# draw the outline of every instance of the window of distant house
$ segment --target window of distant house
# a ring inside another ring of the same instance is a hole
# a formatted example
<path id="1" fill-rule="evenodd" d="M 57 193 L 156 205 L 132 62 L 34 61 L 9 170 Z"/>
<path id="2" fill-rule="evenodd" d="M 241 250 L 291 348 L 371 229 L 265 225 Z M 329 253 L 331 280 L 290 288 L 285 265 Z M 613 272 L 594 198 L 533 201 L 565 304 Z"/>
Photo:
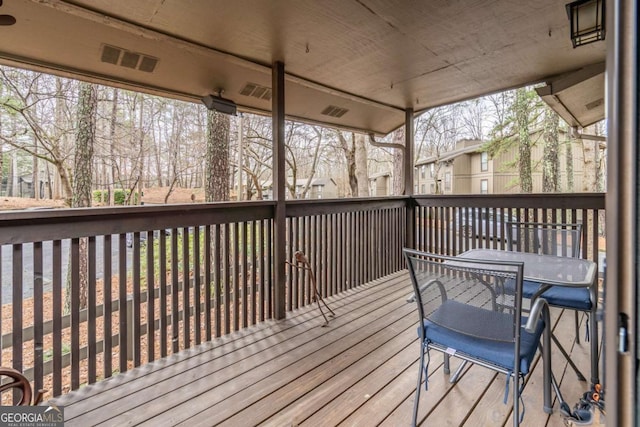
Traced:
<path id="1" fill-rule="evenodd" d="M 480 182 L 480 190 L 481 194 L 488 194 L 488 180 L 486 179 L 482 179 Z"/>
<path id="2" fill-rule="evenodd" d="M 436 192 L 435 183 L 431 183 L 430 186 L 430 192 L 431 194 L 435 194 Z"/>
<path id="3" fill-rule="evenodd" d="M 487 152 L 483 152 L 482 154 L 481 152 L 481 171 L 488 171 L 488 154 Z"/>
<path id="4" fill-rule="evenodd" d="M 444 176 L 444 186 L 445 191 L 450 191 L 451 189 L 451 172 L 446 172 Z"/>
<path id="5" fill-rule="evenodd" d="M 423 179 L 427 178 L 426 177 L 426 165 L 422 165 L 420 169 L 420 177 Z"/>
<path id="6" fill-rule="evenodd" d="M 424 184 L 421 185 L 421 189 L 420 193 L 422 194 L 426 194 L 426 185 Z"/>
<path id="7" fill-rule="evenodd" d="M 435 175 L 435 165 L 436 164 L 432 163 L 430 165 L 430 177 L 434 177 Z"/>
<path id="8" fill-rule="evenodd" d="M 416 194 L 420 194 L 418 193 L 419 191 L 419 186 L 416 184 L 414 187 L 414 193 Z"/>

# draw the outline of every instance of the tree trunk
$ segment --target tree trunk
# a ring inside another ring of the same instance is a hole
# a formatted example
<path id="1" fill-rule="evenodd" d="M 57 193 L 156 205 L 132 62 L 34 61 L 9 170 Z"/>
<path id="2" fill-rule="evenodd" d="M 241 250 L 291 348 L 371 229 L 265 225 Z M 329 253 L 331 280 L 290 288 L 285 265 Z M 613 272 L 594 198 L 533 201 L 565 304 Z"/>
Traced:
<path id="1" fill-rule="evenodd" d="M 518 161 L 520 184 L 522 193 L 531 193 L 533 189 L 532 180 L 531 157 L 531 142 L 529 130 L 529 108 L 526 89 L 521 88 L 516 90 L 515 110 L 516 124 L 518 132 L 519 142 L 519 157 Z"/>
<path id="2" fill-rule="evenodd" d="M 398 149 L 393 149 L 393 176 L 392 195 L 400 195 L 404 194 L 404 163 L 403 159 L 405 154 L 404 150 Z M 394 132 L 392 143 L 404 145 L 405 141 L 405 135 L 404 126 Z"/>
<path id="3" fill-rule="evenodd" d="M 229 200 L 229 156 L 230 120 L 228 115 L 222 114 L 214 111 L 208 110 L 207 118 L 206 149 L 205 157 L 207 168 L 206 174 L 205 199 L 208 202 Z"/>
<path id="4" fill-rule="evenodd" d="M 91 207 L 92 175 L 92 168 L 95 134 L 97 103 L 97 94 L 96 87 L 89 83 L 81 83 L 78 103 L 77 120 L 77 127 L 75 143 L 75 150 L 72 207 Z M 87 238 L 81 238 L 80 243 L 80 255 L 79 259 L 80 281 L 79 293 L 80 301 L 80 308 L 85 308 L 87 304 L 88 265 Z"/>
<path id="5" fill-rule="evenodd" d="M 112 106 L 109 131 L 110 135 L 109 142 L 109 162 L 110 164 L 108 190 L 109 196 L 109 205 L 111 206 L 115 205 L 115 184 L 117 171 L 116 168 L 116 157 L 115 148 L 118 105 L 118 100 L 119 90 L 114 87 L 112 98 Z"/>
<path id="6" fill-rule="evenodd" d="M 566 156 L 565 160 L 566 164 L 567 186 L 567 192 L 574 192 L 574 176 L 573 153 L 573 147 L 574 139 L 570 138 L 566 144 Z"/>
<path id="7" fill-rule="evenodd" d="M 558 136 L 559 116 L 553 111 L 548 106 L 545 110 L 544 127 L 544 142 L 542 188 L 542 192 L 561 192 L 560 177 L 559 145 Z"/>
<path id="8" fill-rule="evenodd" d="M 356 171 L 355 156 L 355 143 L 354 141 L 355 137 L 352 133 L 351 144 L 349 144 L 347 140 L 341 131 L 337 131 L 338 139 L 345 156 L 347 168 L 348 182 L 349 183 L 350 195 L 352 197 L 356 197 L 358 189 L 357 180 L 355 172 Z"/>
<path id="9" fill-rule="evenodd" d="M 134 195 L 134 204 L 141 204 L 144 190 L 144 164 L 145 166 L 144 157 L 144 143 L 145 135 L 143 126 L 144 124 L 143 120 L 144 118 L 144 95 L 140 100 L 139 133 L 139 138 L 138 165 L 137 188 L 138 195 L 136 198 Z"/>
<path id="10" fill-rule="evenodd" d="M 598 145 L 598 142 L 584 139 L 580 139 L 583 149 L 583 160 L 584 158 L 583 174 L 582 191 L 587 192 L 592 192 L 596 187 L 596 176 L 595 151 Z"/>
<path id="11" fill-rule="evenodd" d="M 17 152 L 14 150 L 12 154 L 11 180 L 11 191 L 10 196 L 17 197 L 19 196 L 18 182 L 19 180 L 18 171 Z"/>
<path id="12" fill-rule="evenodd" d="M 365 135 L 361 134 L 354 134 L 355 142 L 354 141 L 355 148 L 355 170 L 357 182 L 357 197 L 365 197 L 369 196 L 368 170 L 367 161 L 367 153 L 365 139 Z"/>
<path id="13" fill-rule="evenodd" d="M 40 188 L 39 164 L 38 156 L 33 156 L 32 177 L 32 181 L 33 197 L 36 201 L 41 199 Z M 37 140 L 34 136 L 34 150 L 37 155 L 38 150 Z"/>

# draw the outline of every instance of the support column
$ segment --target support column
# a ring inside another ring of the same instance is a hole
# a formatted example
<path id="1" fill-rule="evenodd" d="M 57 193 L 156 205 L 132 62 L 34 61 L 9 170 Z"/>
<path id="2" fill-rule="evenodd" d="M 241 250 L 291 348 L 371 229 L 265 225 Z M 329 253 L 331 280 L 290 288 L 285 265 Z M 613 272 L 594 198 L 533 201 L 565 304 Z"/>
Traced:
<path id="1" fill-rule="evenodd" d="M 403 158 L 404 176 L 404 195 L 408 197 L 406 207 L 406 238 L 405 246 L 411 248 L 415 248 L 415 219 L 414 202 L 412 197 L 414 193 L 414 112 L 412 108 L 405 110 L 405 146 Z"/>
<path id="2" fill-rule="evenodd" d="M 285 136 L 284 63 L 278 61 L 273 64 L 272 75 L 272 127 L 273 141 L 272 174 L 273 196 L 275 203 L 273 240 L 274 295 L 274 315 L 276 319 L 285 319 L 285 305 L 286 279 L 285 273 L 286 239 L 285 169 Z"/>
<path id="3" fill-rule="evenodd" d="M 637 326 L 639 306 L 637 301 L 638 217 L 638 127 L 638 31 L 638 5 L 636 1 L 614 0 L 607 3 L 607 83 L 608 167 L 608 186 L 606 200 L 607 263 L 605 315 L 605 365 L 606 375 L 607 425 L 635 425 L 637 418 L 637 408 L 638 402 L 637 385 L 640 380 L 637 376 Z M 619 339 L 622 335 L 619 322 L 622 317 L 626 320 L 626 338 L 621 344 Z"/>

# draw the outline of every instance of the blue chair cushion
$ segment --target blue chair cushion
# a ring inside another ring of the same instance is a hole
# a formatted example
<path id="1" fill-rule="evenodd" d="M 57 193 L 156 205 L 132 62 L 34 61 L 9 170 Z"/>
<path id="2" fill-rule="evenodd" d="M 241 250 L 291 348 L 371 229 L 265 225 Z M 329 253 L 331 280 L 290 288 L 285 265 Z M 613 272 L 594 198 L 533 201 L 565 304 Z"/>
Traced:
<path id="1" fill-rule="evenodd" d="M 484 327 L 497 320 L 496 315 L 504 317 L 503 321 L 497 323 L 497 329 L 504 329 L 505 323 L 508 329 L 512 330 L 513 317 L 506 313 L 498 313 L 476 307 L 451 300 L 446 300 L 430 317 L 439 323 L 425 319 L 423 324 L 425 340 L 463 353 L 467 355 L 498 366 L 508 371 L 513 371 L 514 365 L 514 342 L 501 341 L 489 338 L 482 338 L 474 335 L 480 324 L 481 317 L 486 316 L 489 322 L 484 323 Z M 527 374 L 536 351 L 541 334 L 544 328 L 544 322 L 540 320 L 534 333 L 527 333 L 523 327 L 521 332 L 520 369 L 521 374 Z M 447 322 L 442 319 L 457 319 L 449 327 L 445 326 Z M 472 333 L 463 333 L 465 327 Z M 526 318 L 523 317 L 522 324 L 526 324 Z"/>
<path id="2" fill-rule="evenodd" d="M 552 286 L 541 295 L 546 299 L 549 305 L 563 308 L 567 308 L 584 311 L 588 311 L 592 309 L 592 304 L 588 287 L 577 287 Z M 541 285 L 536 282 L 525 280 L 523 283 L 523 298 L 532 298 Z M 505 284 L 505 290 L 507 294 L 513 295 L 515 291 L 512 280 Z"/>
<path id="3" fill-rule="evenodd" d="M 552 306 L 587 311 L 591 310 L 592 304 L 588 287 L 577 287 L 552 286 L 541 295 Z M 532 297 L 539 288 L 541 284 L 529 281 L 523 281 L 523 297 L 528 298 Z"/>

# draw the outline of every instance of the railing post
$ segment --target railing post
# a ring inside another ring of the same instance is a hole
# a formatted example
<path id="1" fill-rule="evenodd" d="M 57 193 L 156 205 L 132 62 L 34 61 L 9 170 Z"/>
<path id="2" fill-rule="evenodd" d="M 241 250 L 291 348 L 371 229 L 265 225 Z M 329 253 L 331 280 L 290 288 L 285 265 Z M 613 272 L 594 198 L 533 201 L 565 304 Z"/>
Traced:
<path id="1" fill-rule="evenodd" d="M 134 307 L 132 295 L 128 295 L 126 301 L 126 317 L 127 339 L 127 347 L 126 354 L 127 360 L 132 361 L 134 357 L 134 324 L 133 307 Z"/>
<path id="2" fill-rule="evenodd" d="M 406 230 L 405 245 L 411 248 L 415 248 L 415 212 L 414 208 L 415 204 L 413 201 L 414 185 L 414 114 L 412 107 L 405 110 L 405 147 L 403 160 L 404 166 L 404 195 L 408 196 L 406 208 Z"/>
<path id="3" fill-rule="evenodd" d="M 276 319 L 285 319 L 285 305 L 286 283 L 285 269 L 286 221 L 285 180 L 285 134 L 284 73 L 284 62 L 277 61 L 273 64 L 272 75 L 272 95 L 273 149 L 272 163 L 273 177 L 272 181 L 273 189 L 273 197 L 275 201 L 273 246 L 274 250 L 273 258 L 274 278 L 274 315 Z"/>

